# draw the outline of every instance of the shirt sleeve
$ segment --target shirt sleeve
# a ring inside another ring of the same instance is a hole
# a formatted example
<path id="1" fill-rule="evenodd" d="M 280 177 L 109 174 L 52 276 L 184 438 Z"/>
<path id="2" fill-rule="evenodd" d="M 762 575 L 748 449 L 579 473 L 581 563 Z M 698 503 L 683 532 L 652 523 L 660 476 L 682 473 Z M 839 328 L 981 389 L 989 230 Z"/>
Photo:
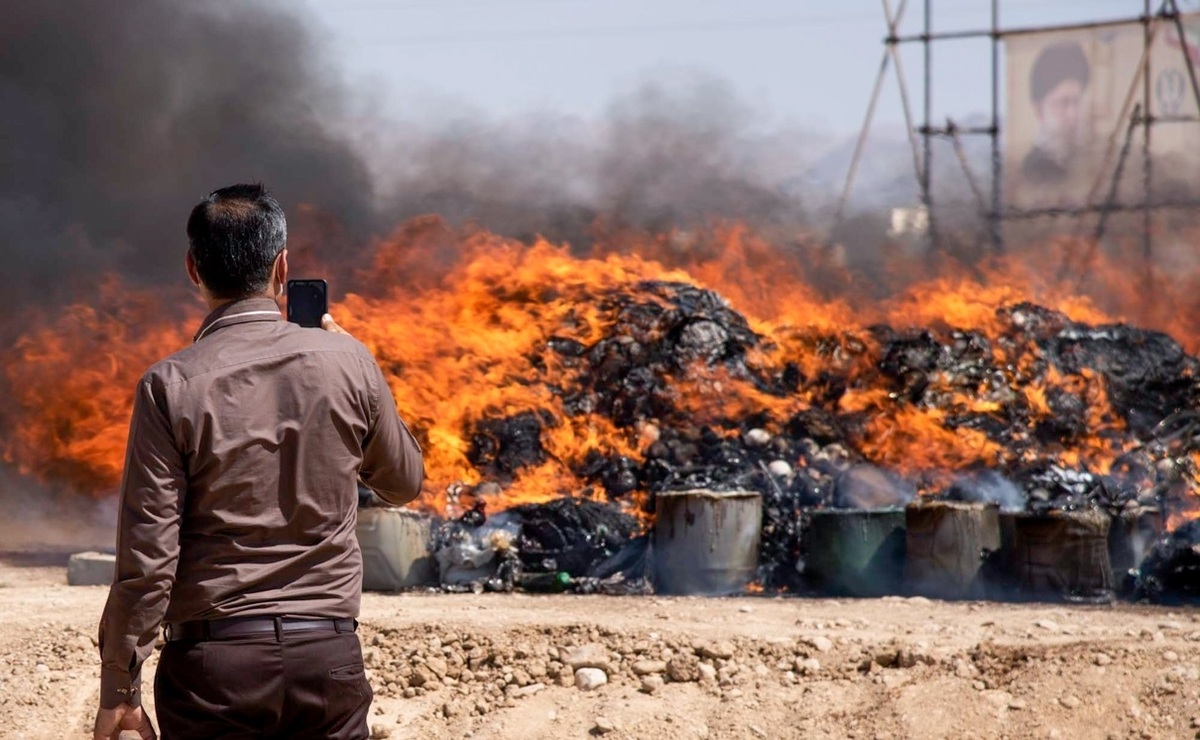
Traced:
<path id="1" fill-rule="evenodd" d="M 179 550 L 180 515 L 186 486 L 184 464 L 165 411 L 165 403 L 155 399 L 152 380 L 144 377 L 136 391 L 119 503 L 115 577 L 100 622 L 101 683 L 100 706 L 109 709 L 123 703 L 140 706 L 141 665 L 152 651 L 174 580 Z"/>
<path id="2" fill-rule="evenodd" d="M 367 367 L 371 404 L 371 420 L 363 445 L 363 461 L 359 472 L 363 482 L 385 501 L 393 505 L 403 505 L 418 497 L 424 477 L 423 457 L 418 443 L 398 414 L 394 398 L 380 368 L 372 357 L 363 362 Z"/>

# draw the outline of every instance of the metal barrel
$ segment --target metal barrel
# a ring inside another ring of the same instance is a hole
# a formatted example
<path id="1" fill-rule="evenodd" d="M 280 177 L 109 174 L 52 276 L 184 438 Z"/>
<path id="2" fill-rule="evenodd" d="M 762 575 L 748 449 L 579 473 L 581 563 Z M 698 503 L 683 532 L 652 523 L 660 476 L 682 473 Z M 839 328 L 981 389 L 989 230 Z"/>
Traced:
<path id="1" fill-rule="evenodd" d="M 1105 512 L 1089 511 L 1053 511 L 1043 514 L 1018 514 L 1013 519 L 1013 559 L 1020 591 L 1029 598 L 1088 602 L 1111 601 L 1115 594 L 1109 555 L 1108 537 L 1111 519 Z"/>
<path id="2" fill-rule="evenodd" d="M 437 584 L 436 570 L 428 548 L 432 531 L 432 518 L 409 510 L 383 507 L 359 508 L 356 533 L 363 559 L 363 590 L 392 591 Z"/>
<path id="3" fill-rule="evenodd" d="M 943 501 L 913 502 L 906 507 L 906 536 L 905 579 L 912 593 L 935 598 L 950 599 L 981 598 L 985 596 L 984 562 L 987 557 L 1000 549 L 999 505 L 992 503 L 975 503 Z"/>
<path id="4" fill-rule="evenodd" d="M 861 596 L 880 596 L 901 593 L 906 544 L 906 515 L 903 507 L 871 510 L 849 509 L 828 509 L 811 511 L 808 532 L 806 568 L 821 591 L 834 595 Z"/>
<path id="5" fill-rule="evenodd" d="M 762 500 L 760 494 L 750 491 L 681 490 L 658 493 L 656 499 L 656 520 L 653 540 L 654 586 L 659 593 L 686 595 L 726 595 L 742 592 L 754 578 L 759 554 L 762 520 Z"/>

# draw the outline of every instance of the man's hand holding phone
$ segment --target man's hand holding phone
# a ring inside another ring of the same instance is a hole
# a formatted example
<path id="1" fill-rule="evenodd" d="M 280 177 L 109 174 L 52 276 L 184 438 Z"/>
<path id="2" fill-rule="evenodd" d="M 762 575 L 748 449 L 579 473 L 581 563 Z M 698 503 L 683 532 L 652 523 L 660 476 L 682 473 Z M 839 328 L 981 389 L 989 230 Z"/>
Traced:
<path id="1" fill-rule="evenodd" d="M 350 336 L 348 332 L 338 325 L 330 314 L 326 313 L 321 317 L 321 328 L 331 332 Z"/>

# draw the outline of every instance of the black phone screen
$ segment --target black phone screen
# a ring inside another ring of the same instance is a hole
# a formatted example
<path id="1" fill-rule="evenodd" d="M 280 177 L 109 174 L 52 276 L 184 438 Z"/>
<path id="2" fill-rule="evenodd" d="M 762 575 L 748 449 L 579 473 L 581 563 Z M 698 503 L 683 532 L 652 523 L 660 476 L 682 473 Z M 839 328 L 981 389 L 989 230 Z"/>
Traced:
<path id="1" fill-rule="evenodd" d="M 287 321 L 306 327 L 320 327 L 322 317 L 328 310 L 327 283 L 322 279 L 306 279 L 302 280 L 289 280 L 287 284 Z"/>

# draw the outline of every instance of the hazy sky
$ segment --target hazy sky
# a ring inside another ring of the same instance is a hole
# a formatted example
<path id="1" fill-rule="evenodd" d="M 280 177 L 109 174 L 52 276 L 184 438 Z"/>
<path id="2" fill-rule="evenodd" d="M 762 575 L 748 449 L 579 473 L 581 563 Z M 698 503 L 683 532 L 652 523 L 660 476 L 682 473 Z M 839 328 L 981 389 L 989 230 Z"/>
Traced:
<path id="1" fill-rule="evenodd" d="M 586 116 L 602 113 L 613 97 L 644 80 L 698 72 L 727 81 L 740 97 L 762 114 L 841 132 L 858 130 L 883 51 L 885 28 L 881 0 L 818 2 L 796 0 L 401 0 L 307 0 L 314 14 L 330 35 L 333 54 L 350 80 L 371 85 L 385 110 L 408 112 L 446 100 L 495 116 L 545 109 Z M 934 121 L 988 111 L 990 47 L 986 40 L 935 43 Z M 1001 0 L 1001 25 L 1020 26 L 1137 16 L 1143 0 Z M 932 0 L 935 30 L 986 28 L 990 15 L 990 0 Z M 912 44 L 904 55 L 910 90 L 919 109 L 922 71 L 920 45 Z M 894 78 L 889 79 L 877 118 L 883 125 L 903 120 Z M 921 31 L 924 0 L 910 0 L 901 33 Z M 1197 9 L 1197 0 L 1180 0 L 1181 9 Z"/>

